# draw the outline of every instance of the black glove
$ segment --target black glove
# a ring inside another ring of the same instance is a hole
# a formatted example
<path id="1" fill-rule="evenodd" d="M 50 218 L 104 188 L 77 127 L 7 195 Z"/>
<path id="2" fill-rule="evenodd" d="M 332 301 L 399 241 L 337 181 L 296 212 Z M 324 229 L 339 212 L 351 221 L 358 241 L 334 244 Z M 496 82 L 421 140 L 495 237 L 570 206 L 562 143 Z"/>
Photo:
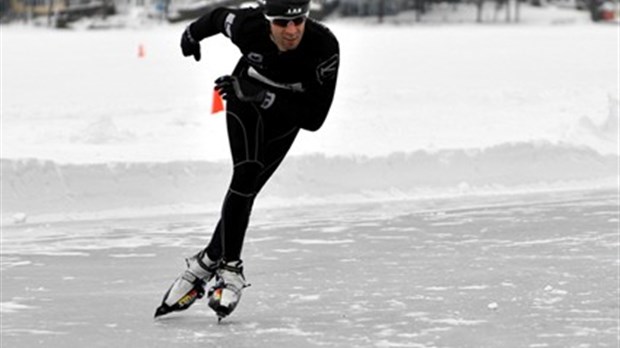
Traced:
<path id="1" fill-rule="evenodd" d="M 225 75 L 215 80 L 215 88 L 225 100 L 236 99 L 243 102 L 253 102 L 260 103 L 260 106 L 265 109 L 270 107 L 273 103 L 275 99 L 275 94 L 243 78 L 229 75 Z"/>
<path id="2" fill-rule="evenodd" d="M 200 43 L 193 38 L 190 31 L 190 25 L 184 31 L 182 35 L 181 42 L 181 47 L 183 55 L 186 57 L 193 55 L 196 61 L 200 61 L 201 58 Z"/>

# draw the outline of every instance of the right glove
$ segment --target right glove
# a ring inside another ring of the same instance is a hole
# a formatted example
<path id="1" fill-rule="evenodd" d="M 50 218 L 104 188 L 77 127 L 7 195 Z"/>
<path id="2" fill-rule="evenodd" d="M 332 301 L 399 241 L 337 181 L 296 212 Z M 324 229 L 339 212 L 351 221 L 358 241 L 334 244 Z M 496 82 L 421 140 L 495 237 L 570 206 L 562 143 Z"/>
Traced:
<path id="1" fill-rule="evenodd" d="M 193 55 L 196 61 L 200 61 L 201 57 L 200 43 L 193 38 L 190 31 L 190 26 L 187 26 L 182 35 L 181 42 L 181 47 L 183 55 L 186 57 Z"/>
<path id="2" fill-rule="evenodd" d="M 266 109 L 270 107 L 275 100 L 275 94 L 243 78 L 229 75 L 223 75 L 215 81 L 215 88 L 222 97 L 227 100 L 236 99 L 242 102 L 251 102 L 258 103 L 262 109 Z"/>

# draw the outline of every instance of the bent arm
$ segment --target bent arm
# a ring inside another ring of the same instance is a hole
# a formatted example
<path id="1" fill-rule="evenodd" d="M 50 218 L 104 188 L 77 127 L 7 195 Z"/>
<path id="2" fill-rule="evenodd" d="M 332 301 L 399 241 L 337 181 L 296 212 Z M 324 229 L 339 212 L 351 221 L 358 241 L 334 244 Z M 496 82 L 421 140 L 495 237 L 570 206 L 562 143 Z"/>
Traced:
<path id="1" fill-rule="evenodd" d="M 316 131 L 322 126 L 327 116 L 332 104 L 335 92 L 338 73 L 339 61 L 339 53 L 337 52 L 319 64 L 316 69 L 316 78 L 311 81 L 304 92 L 296 93 L 291 93 L 287 96 L 282 98 L 276 98 L 273 108 L 279 112 L 287 113 L 291 110 L 296 110 L 297 112 L 289 116 L 293 118 L 294 123 L 303 129 L 310 131 Z"/>

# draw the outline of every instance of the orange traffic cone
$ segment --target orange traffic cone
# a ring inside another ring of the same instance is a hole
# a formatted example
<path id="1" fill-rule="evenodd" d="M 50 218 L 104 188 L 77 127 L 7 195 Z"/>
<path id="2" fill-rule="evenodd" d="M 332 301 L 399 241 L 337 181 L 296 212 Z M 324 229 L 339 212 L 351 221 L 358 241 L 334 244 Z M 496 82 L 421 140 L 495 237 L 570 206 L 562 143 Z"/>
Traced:
<path id="1" fill-rule="evenodd" d="M 218 91 L 214 89 L 213 92 L 213 96 L 212 109 L 211 114 L 215 114 L 219 112 L 224 110 L 224 103 L 222 98 Z"/>
<path id="2" fill-rule="evenodd" d="M 140 44 L 138 48 L 138 57 L 140 58 L 144 58 L 145 56 L 145 52 L 144 45 L 142 44 Z"/>

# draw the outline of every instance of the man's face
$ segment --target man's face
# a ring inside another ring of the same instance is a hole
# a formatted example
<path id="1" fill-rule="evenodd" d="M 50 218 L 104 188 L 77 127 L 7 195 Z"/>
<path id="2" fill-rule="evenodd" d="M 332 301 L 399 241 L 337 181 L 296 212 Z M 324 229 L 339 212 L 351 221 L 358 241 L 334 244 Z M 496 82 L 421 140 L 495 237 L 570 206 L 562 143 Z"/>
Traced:
<path id="1" fill-rule="evenodd" d="M 296 49 L 300 43 L 304 33 L 306 20 L 306 16 L 301 16 L 290 19 L 278 18 L 269 20 L 271 30 L 272 38 L 279 50 L 283 52 Z"/>

